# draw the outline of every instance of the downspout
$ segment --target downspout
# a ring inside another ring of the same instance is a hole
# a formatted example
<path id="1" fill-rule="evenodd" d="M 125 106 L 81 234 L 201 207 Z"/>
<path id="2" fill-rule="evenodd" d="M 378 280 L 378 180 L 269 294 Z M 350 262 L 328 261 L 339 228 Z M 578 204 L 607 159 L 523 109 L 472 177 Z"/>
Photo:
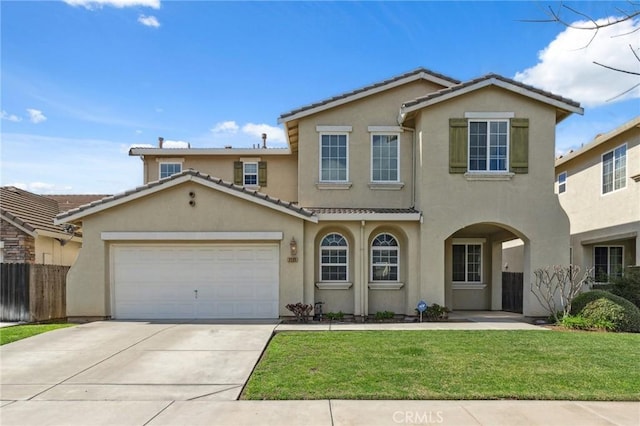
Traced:
<path id="1" fill-rule="evenodd" d="M 360 286 L 361 296 L 361 312 L 363 316 L 362 321 L 364 322 L 368 315 L 368 289 L 367 268 L 367 264 L 366 260 L 367 252 L 365 249 L 365 229 L 366 221 L 362 219 L 360 230 L 360 246 L 361 268 L 361 281 L 362 285 Z"/>
<path id="2" fill-rule="evenodd" d="M 403 131 L 410 131 L 412 134 L 412 162 L 413 160 L 412 169 L 412 186 L 411 203 L 411 207 L 415 208 L 416 198 L 416 174 L 417 176 L 416 167 L 417 160 L 416 157 L 416 133 L 414 129 L 408 127 L 400 126 Z"/>

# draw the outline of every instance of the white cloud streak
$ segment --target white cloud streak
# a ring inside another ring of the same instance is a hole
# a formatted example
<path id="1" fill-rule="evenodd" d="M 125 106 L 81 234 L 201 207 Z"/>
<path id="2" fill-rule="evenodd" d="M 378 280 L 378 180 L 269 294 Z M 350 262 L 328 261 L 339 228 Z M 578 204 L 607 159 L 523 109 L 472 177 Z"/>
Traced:
<path id="1" fill-rule="evenodd" d="M 267 133 L 267 142 L 271 141 L 277 143 L 286 143 L 286 140 L 284 131 L 282 128 L 263 124 L 248 123 L 242 127 L 242 132 L 249 135 L 254 136 L 261 139 L 263 133 Z"/>
<path id="2" fill-rule="evenodd" d="M 640 64 L 634 56 L 629 46 L 635 49 L 639 48 L 638 32 L 640 28 L 640 20 L 636 19 L 622 22 L 599 30 L 597 34 L 584 29 L 568 28 L 562 32 L 538 54 L 539 63 L 534 66 L 516 74 L 514 79 L 572 99 L 580 102 L 586 107 L 595 107 L 631 98 L 640 98 L 640 86 L 622 96 L 620 95 L 638 83 L 638 76 L 606 69 L 593 63 L 595 61 L 614 68 L 640 72 Z M 585 27 L 593 23 L 579 21 L 571 24 L 572 27 Z M 597 20 L 597 24 L 603 24 L 615 19 L 615 16 Z"/>
<path id="3" fill-rule="evenodd" d="M 17 115 L 12 114 L 8 114 L 6 111 L 2 110 L 0 115 L 1 119 L 6 120 L 13 122 L 19 122 L 23 119 L 22 118 L 17 116 Z"/>
<path id="4" fill-rule="evenodd" d="M 215 134 L 222 133 L 236 133 L 239 129 L 239 127 L 235 121 L 223 121 L 225 122 L 220 122 L 215 124 L 215 125 L 211 130 L 212 133 L 217 133 Z"/>
<path id="5" fill-rule="evenodd" d="M 138 19 L 137 21 L 143 25 L 149 27 L 155 28 L 159 28 L 160 27 L 160 23 L 159 22 L 155 16 L 151 16 L 139 15 Z"/>
<path id="6" fill-rule="evenodd" d="M 180 148 L 188 148 L 190 147 L 190 143 L 185 141 L 165 140 L 163 143 L 163 148 L 173 149 Z"/>
<path id="7" fill-rule="evenodd" d="M 37 124 L 43 122 L 47 120 L 47 118 L 42 112 L 42 111 L 35 109 L 29 109 L 25 110 L 27 111 L 29 115 L 29 119 L 32 123 Z"/>
<path id="8" fill-rule="evenodd" d="M 160 9 L 160 0 L 64 0 L 65 3 L 71 6 L 78 7 L 83 7 L 90 10 L 100 9 L 106 6 L 118 8 L 135 7 L 147 7 L 155 9 Z"/>
<path id="9" fill-rule="evenodd" d="M 60 185 L 52 183 L 40 182 L 17 182 L 8 184 L 8 186 L 11 186 L 34 193 L 39 194 L 57 194 L 69 192 L 73 187 L 66 185 Z"/>

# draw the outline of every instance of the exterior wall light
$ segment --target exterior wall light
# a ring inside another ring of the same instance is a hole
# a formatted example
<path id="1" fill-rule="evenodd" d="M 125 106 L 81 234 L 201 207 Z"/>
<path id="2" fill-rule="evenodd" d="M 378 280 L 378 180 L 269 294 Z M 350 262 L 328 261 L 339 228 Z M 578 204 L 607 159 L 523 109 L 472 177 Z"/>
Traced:
<path id="1" fill-rule="evenodd" d="M 292 237 L 291 241 L 290 242 L 290 251 L 291 257 L 293 257 L 297 256 L 297 249 L 298 249 L 296 240 Z"/>

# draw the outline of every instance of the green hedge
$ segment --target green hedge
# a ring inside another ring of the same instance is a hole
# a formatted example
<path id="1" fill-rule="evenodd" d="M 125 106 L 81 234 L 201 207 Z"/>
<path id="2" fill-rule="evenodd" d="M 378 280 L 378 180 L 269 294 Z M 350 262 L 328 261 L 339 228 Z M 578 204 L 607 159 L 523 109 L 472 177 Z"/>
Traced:
<path id="1" fill-rule="evenodd" d="M 571 315 L 580 315 L 591 320 L 599 318 L 614 318 L 613 325 L 616 331 L 633 332 L 640 332 L 640 310 L 631 302 L 621 297 L 606 291 L 600 290 L 593 290 L 579 294 L 572 302 Z M 589 306 L 585 316 L 585 309 L 590 303 L 600 299 L 605 299 L 622 308 L 622 310 L 615 308 L 610 304 L 600 303 Z"/>

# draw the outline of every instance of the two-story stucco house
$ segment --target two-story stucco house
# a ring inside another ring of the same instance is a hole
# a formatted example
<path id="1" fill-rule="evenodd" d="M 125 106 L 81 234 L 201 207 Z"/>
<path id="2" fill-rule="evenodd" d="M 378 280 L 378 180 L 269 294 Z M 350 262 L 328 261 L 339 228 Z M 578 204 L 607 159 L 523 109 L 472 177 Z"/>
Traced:
<path id="1" fill-rule="evenodd" d="M 535 268 L 569 261 L 569 222 L 553 190 L 554 174 L 555 125 L 572 113 L 583 113 L 575 102 L 494 74 L 463 82 L 422 68 L 282 114 L 278 121 L 284 126 L 288 143 L 287 149 L 201 149 L 133 148 L 129 154 L 143 158 L 145 185 L 58 216 L 58 220 L 83 226 L 84 246 L 68 278 L 68 315 L 122 318 L 274 318 L 287 315 L 286 303 L 324 301 L 324 310 L 364 317 L 384 310 L 412 316 L 420 299 L 456 310 L 501 310 L 501 243 L 518 238 L 524 241 L 523 260 L 526 289 Z M 523 304 L 524 315 L 545 315 L 534 296 L 525 292 Z"/>
<path id="2" fill-rule="evenodd" d="M 556 160 L 556 189 L 562 206 L 570 217 L 572 263 L 588 268 L 594 268 L 594 277 L 597 282 L 607 282 L 609 276 L 620 276 L 626 267 L 640 265 L 640 116 L 607 133 L 599 135 L 583 147 Z"/>

